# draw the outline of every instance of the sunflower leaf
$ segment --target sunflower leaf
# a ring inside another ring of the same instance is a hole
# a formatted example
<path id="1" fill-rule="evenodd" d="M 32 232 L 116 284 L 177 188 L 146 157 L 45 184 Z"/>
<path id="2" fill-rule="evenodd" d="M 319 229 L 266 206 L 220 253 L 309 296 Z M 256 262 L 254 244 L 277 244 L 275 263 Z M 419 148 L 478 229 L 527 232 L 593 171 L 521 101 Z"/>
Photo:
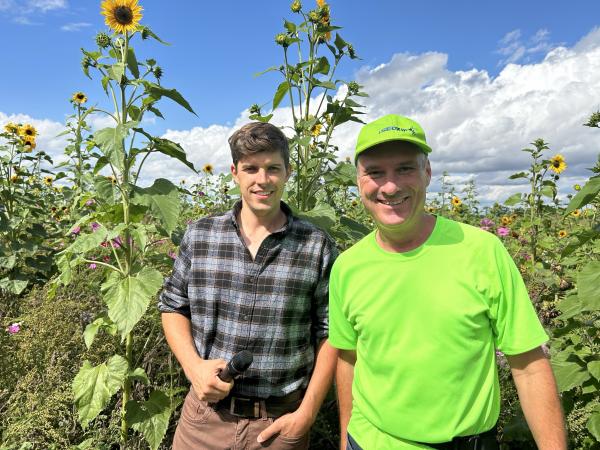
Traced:
<path id="1" fill-rule="evenodd" d="M 152 391 L 148 400 L 142 403 L 131 400 L 126 405 L 126 418 L 128 423 L 130 423 L 132 428 L 142 434 L 150 446 L 151 450 L 156 450 L 159 446 L 165 435 L 168 427 L 170 417 L 172 412 L 171 401 L 167 395 L 161 391 Z"/>
<path id="2" fill-rule="evenodd" d="M 127 57 L 127 65 L 130 71 L 135 78 L 139 78 L 140 75 L 139 70 L 138 63 L 133 49 L 132 48 L 128 48 Z"/>
<path id="3" fill-rule="evenodd" d="M 600 176 L 596 176 L 589 179 L 588 181 L 582 188 L 573 198 L 570 202 L 565 212 L 565 216 L 569 214 L 575 210 L 580 208 L 588 204 L 595 199 L 600 191 Z"/>
<path id="4" fill-rule="evenodd" d="M 108 72 L 109 77 L 119 83 L 120 83 L 125 73 L 125 67 L 124 63 L 120 62 L 114 64 L 109 67 Z"/>
<path id="5" fill-rule="evenodd" d="M 288 81 L 284 81 L 279 85 L 273 98 L 272 109 L 273 110 L 275 110 L 281 102 L 285 95 L 288 91 L 290 88 Z"/>
<path id="6" fill-rule="evenodd" d="M 179 104 L 195 115 L 197 114 L 195 112 L 187 101 L 177 90 L 173 89 L 167 89 L 155 83 L 150 82 L 145 80 L 143 83 L 145 87 L 146 92 L 156 101 L 164 96 L 169 98 Z"/>
<path id="7" fill-rule="evenodd" d="M 167 139 L 159 138 L 153 138 L 153 146 L 155 150 L 166 155 L 174 158 L 180 161 L 195 172 L 198 173 L 194 166 L 191 162 L 187 160 L 185 150 L 178 144 L 174 142 Z"/>

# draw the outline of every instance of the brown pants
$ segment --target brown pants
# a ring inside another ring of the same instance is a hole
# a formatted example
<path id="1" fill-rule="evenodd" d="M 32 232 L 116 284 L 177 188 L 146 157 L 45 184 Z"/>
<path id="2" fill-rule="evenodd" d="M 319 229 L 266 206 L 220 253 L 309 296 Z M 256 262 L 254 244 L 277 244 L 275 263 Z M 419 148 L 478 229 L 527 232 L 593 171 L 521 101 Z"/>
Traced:
<path id="1" fill-rule="evenodd" d="M 264 443 L 257 443 L 257 436 L 273 422 L 274 418 L 268 418 L 265 411 L 261 411 L 261 418 L 248 418 L 235 416 L 223 409 L 215 410 L 214 406 L 209 405 L 205 402 L 200 400 L 191 388 L 184 403 L 180 418 L 173 441 L 173 450 L 261 450 L 267 448 L 273 450 L 304 450 L 309 448 L 309 433 L 299 437 L 292 437 L 277 435 Z"/>

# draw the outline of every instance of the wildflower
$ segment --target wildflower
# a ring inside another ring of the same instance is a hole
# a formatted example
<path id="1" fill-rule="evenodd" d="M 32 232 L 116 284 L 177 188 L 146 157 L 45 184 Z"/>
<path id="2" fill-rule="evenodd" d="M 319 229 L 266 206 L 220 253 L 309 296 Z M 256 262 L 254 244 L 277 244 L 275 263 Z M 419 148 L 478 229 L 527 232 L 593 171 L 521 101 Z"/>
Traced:
<path id="1" fill-rule="evenodd" d="M 529 261 L 531 260 L 531 255 L 527 253 L 524 253 L 522 256 L 524 260 Z"/>
<path id="2" fill-rule="evenodd" d="M 198 191 L 198 196 L 202 197 L 206 195 L 203 191 Z"/>
<path id="3" fill-rule="evenodd" d="M 53 181 L 53 177 L 51 176 L 45 176 L 43 181 L 47 186 L 51 186 Z"/>
<path id="4" fill-rule="evenodd" d="M 157 66 L 153 68 L 153 73 L 156 78 L 159 79 L 163 76 L 163 69 L 159 66 Z"/>
<path id="5" fill-rule="evenodd" d="M 142 18 L 142 7 L 138 5 L 138 0 L 104 0 L 101 5 L 102 10 L 101 14 L 105 16 L 105 24 L 118 33 L 124 34 L 130 31 L 134 31 Z"/>
<path id="6" fill-rule="evenodd" d="M 357 82 L 353 81 L 349 83 L 348 84 L 348 90 L 351 95 L 354 95 L 358 93 L 360 88 L 360 86 Z"/>
<path id="7" fill-rule="evenodd" d="M 109 245 L 107 241 L 104 241 L 100 243 L 100 247 L 101 246 L 105 248 L 107 248 Z"/>
<path id="8" fill-rule="evenodd" d="M 81 229 L 79 226 L 75 226 L 75 227 L 71 229 L 71 234 L 74 235 L 78 235 L 80 233 Z"/>
<path id="9" fill-rule="evenodd" d="M 512 219 L 508 216 L 502 216 L 501 221 L 502 225 L 506 226 L 511 224 L 512 223 Z"/>
<path id="10" fill-rule="evenodd" d="M 96 263 L 90 263 L 88 267 L 89 269 L 93 270 L 97 268 L 97 267 Z"/>
<path id="11" fill-rule="evenodd" d="M 294 0 L 291 6 L 291 8 L 292 12 L 297 13 L 301 11 L 302 5 L 300 1 L 298 0 Z"/>
<path id="12" fill-rule="evenodd" d="M 428 213 L 434 213 L 436 210 L 436 208 L 432 206 L 428 206 L 426 209 Z"/>
<path id="13" fill-rule="evenodd" d="M 581 211 L 579 209 L 575 209 L 575 210 L 571 212 L 571 215 L 575 217 L 579 217 L 581 215 Z"/>
<path id="14" fill-rule="evenodd" d="M 175 260 L 177 256 L 175 252 L 171 251 L 170 252 L 169 250 L 168 255 L 171 259 Z"/>
<path id="15" fill-rule="evenodd" d="M 100 227 L 100 226 L 101 225 L 96 222 L 92 222 L 90 225 L 90 227 L 92 231 L 93 232 L 97 231 Z"/>
<path id="16" fill-rule="evenodd" d="M 205 164 L 202 169 L 204 172 L 210 175 L 213 173 L 213 166 L 210 164 Z"/>
<path id="17" fill-rule="evenodd" d="M 481 218 L 480 225 L 483 227 L 489 227 L 487 228 L 494 226 L 494 222 L 491 219 L 487 218 L 483 218 L 482 220 Z"/>
<path id="18" fill-rule="evenodd" d="M 278 33 L 275 38 L 275 42 L 285 48 L 289 47 L 290 43 L 290 40 L 288 36 L 284 33 Z"/>
<path id="19" fill-rule="evenodd" d="M 17 181 L 18 181 L 19 177 L 18 175 L 14 174 L 12 174 L 10 179 L 13 183 Z"/>
<path id="20" fill-rule="evenodd" d="M 100 48 L 107 48 L 110 44 L 111 41 L 109 35 L 103 32 L 99 32 L 95 37 L 96 43 Z"/>
<path id="21" fill-rule="evenodd" d="M 316 137 L 319 136 L 322 128 L 322 125 L 319 123 L 317 123 L 312 127 L 311 132 L 312 136 Z"/>
<path id="22" fill-rule="evenodd" d="M 563 172 L 567 167 L 567 165 L 565 161 L 563 156 L 561 154 L 557 154 L 550 159 L 550 166 L 549 168 L 557 174 L 559 174 Z"/>
<path id="23" fill-rule="evenodd" d="M 29 124 L 26 124 L 20 127 L 19 128 L 18 132 L 22 137 L 27 136 L 34 137 L 37 135 L 37 131 L 33 126 Z"/>
<path id="24" fill-rule="evenodd" d="M 92 206 L 95 202 L 95 200 L 94 199 L 90 199 L 85 202 L 86 207 L 87 206 Z"/>
<path id="25" fill-rule="evenodd" d="M 460 206 L 461 206 L 462 202 L 458 197 L 454 196 L 453 195 L 451 202 L 452 206 L 456 208 Z"/>
<path id="26" fill-rule="evenodd" d="M 82 104 L 86 102 L 87 100 L 87 98 L 84 93 L 80 92 L 76 92 L 72 97 L 72 101 L 75 103 Z"/>
<path id="27" fill-rule="evenodd" d="M 123 243 L 119 236 L 117 237 L 112 240 L 112 243 L 115 248 L 119 248 L 121 247 Z"/>
<path id="28" fill-rule="evenodd" d="M 558 237 L 562 239 L 563 238 L 567 236 L 568 234 L 566 230 L 560 230 L 558 233 Z"/>
<path id="29" fill-rule="evenodd" d="M 320 21 L 320 16 L 319 12 L 315 10 L 311 10 L 308 14 L 308 17 L 311 22 L 316 23 Z"/>
<path id="30" fill-rule="evenodd" d="M 116 178 L 112 175 L 110 175 L 106 177 L 112 184 L 116 184 Z"/>
<path id="31" fill-rule="evenodd" d="M 10 335 L 18 333 L 20 330 L 21 323 L 14 323 L 10 325 L 6 328 L 6 330 Z"/>
<path id="32" fill-rule="evenodd" d="M 7 133 L 12 134 L 17 134 L 19 129 L 19 126 L 11 122 L 8 122 L 4 127 L 4 129 Z"/>
<path id="33" fill-rule="evenodd" d="M 102 258 L 104 262 L 108 263 L 110 260 L 110 256 L 106 255 L 104 256 L 102 257 L 104 258 Z"/>
<path id="34" fill-rule="evenodd" d="M 351 200 L 353 201 L 351 203 L 352 207 L 356 207 L 358 204 L 359 203 L 355 200 Z"/>
<path id="35" fill-rule="evenodd" d="M 580 191 L 581 189 L 581 185 L 577 184 L 576 183 L 573 187 L 575 191 Z"/>
<path id="36" fill-rule="evenodd" d="M 21 141 L 23 148 L 23 152 L 28 153 L 30 153 L 36 146 L 35 138 L 32 136 L 23 136 L 21 137 Z"/>
<path id="37" fill-rule="evenodd" d="M 518 217 L 517 214 L 512 214 L 510 217 L 511 221 L 516 221 Z"/>
<path id="38" fill-rule="evenodd" d="M 499 227 L 496 231 L 498 235 L 498 236 L 505 237 L 509 235 L 510 231 L 508 228 L 504 227 Z"/>

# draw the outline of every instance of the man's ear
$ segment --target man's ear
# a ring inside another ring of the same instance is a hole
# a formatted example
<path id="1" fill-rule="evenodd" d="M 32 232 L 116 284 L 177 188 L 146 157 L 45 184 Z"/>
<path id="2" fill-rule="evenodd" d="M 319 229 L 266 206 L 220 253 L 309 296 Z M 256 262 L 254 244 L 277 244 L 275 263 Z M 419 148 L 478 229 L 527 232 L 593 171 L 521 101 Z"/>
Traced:
<path id="1" fill-rule="evenodd" d="M 432 174 L 432 172 L 430 162 L 428 158 L 426 161 L 425 171 L 427 176 L 427 186 L 429 186 L 431 180 Z"/>
<path id="2" fill-rule="evenodd" d="M 240 184 L 238 182 L 238 179 L 237 168 L 235 164 L 231 164 L 230 168 L 232 175 L 233 178 L 236 184 Z"/>
<path id="3" fill-rule="evenodd" d="M 286 172 L 286 176 L 285 180 L 286 182 L 288 181 L 292 174 L 292 170 L 291 165 L 288 164 L 285 168 Z"/>

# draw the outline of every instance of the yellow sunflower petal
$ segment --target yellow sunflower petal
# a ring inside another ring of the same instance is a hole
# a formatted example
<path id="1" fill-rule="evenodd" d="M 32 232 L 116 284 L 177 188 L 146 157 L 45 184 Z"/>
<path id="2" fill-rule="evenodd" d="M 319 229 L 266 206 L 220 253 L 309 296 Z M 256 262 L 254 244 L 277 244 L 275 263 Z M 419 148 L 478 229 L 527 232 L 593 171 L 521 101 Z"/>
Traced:
<path id="1" fill-rule="evenodd" d="M 105 16 L 105 24 L 117 33 L 124 34 L 130 31 L 134 31 L 142 18 L 142 7 L 138 4 L 138 0 L 104 0 L 101 4 L 101 14 Z"/>

